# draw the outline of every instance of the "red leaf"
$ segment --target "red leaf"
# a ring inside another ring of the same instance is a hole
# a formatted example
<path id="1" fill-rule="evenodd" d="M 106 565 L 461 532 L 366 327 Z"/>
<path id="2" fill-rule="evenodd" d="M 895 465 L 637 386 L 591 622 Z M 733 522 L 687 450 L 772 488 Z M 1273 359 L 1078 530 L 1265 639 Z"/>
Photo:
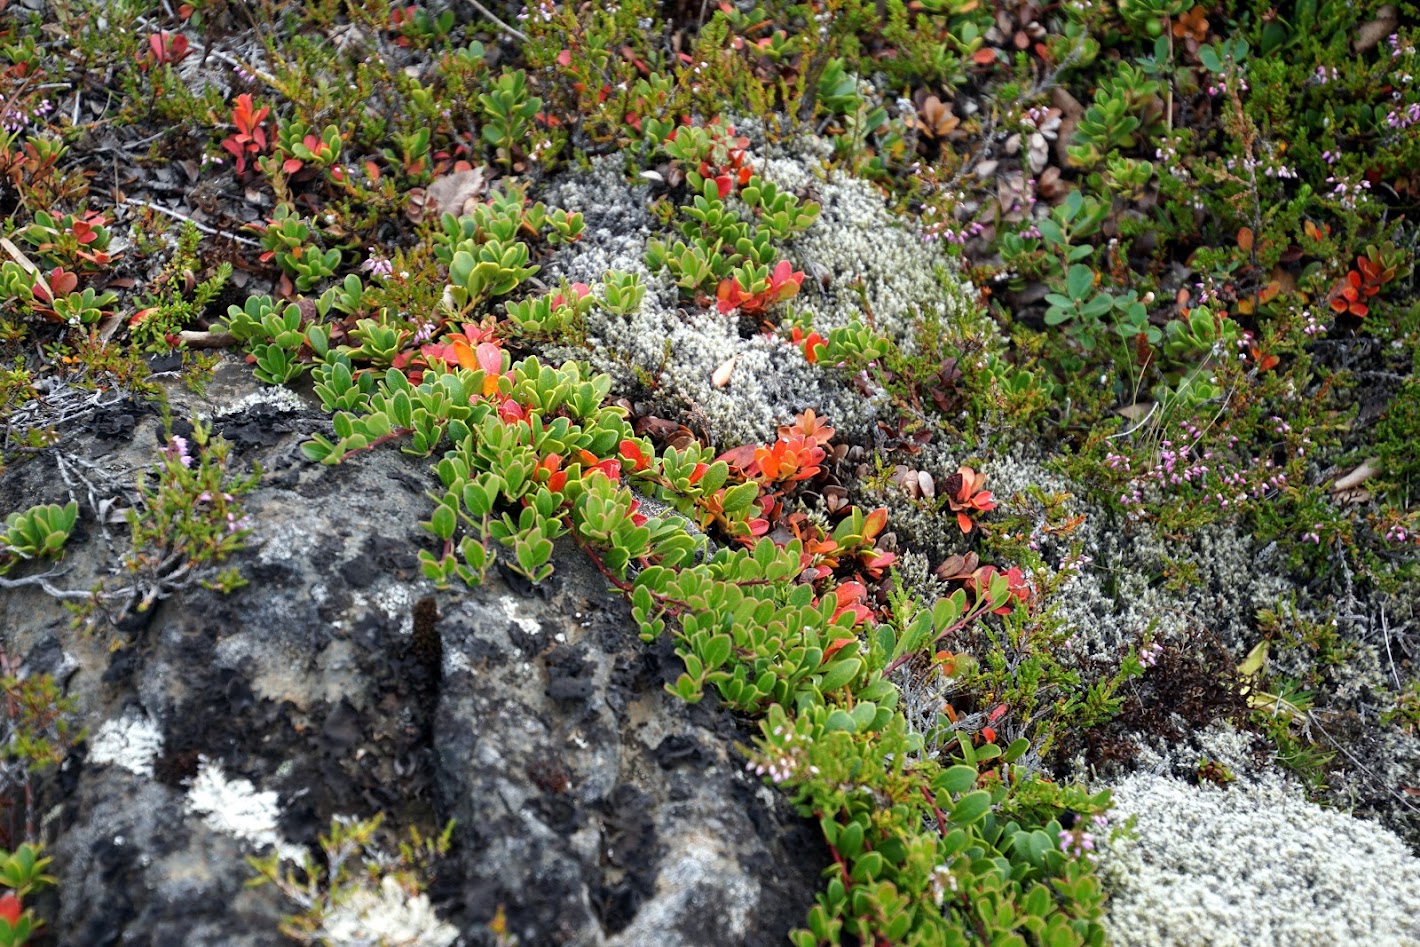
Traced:
<path id="1" fill-rule="evenodd" d="M 51 288 L 56 295 L 67 295 L 77 288 L 78 280 L 75 274 L 64 271 L 60 268 L 56 267 L 51 273 L 48 280 Z"/>
<path id="2" fill-rule="evenodd" d="M 724 461 L 732 467 L 736 467 L 747 473 L 754 465 L 755 453 L 757 449 L 755 445 L 744 445 L 727 451 L 717 457 L 715 461 Z"/>
<path id="3" fill-rule="evenodd" d="M 629 461 L 633 471 L 643 470 L 650 466 L 650 462 L 646 457 L 639 444 L 631 439 L 625 439 L 620 442 L 619 448 L 621 456 Z"/>

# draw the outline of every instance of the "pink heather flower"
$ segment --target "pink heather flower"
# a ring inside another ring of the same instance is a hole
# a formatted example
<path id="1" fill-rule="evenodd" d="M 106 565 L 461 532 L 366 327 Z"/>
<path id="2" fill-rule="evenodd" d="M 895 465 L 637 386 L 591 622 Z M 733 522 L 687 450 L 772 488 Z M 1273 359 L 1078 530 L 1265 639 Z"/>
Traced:
<path id="1" fill-rule="evenodd" d="M 359 268 L 375 277 L 386 278 L 393 273 L 391 261 L 381 255 L 374 246 L 369 248 L 370 257 Z"/>
<path id="2" fill-rule="evenodd" d="M 167 446 L 162 451 L 165 457 L 179 461 L 184 468 L 190 468 L 192 459 L 188 451 L 188 441 L 183 437 L 174 435 Z"/>

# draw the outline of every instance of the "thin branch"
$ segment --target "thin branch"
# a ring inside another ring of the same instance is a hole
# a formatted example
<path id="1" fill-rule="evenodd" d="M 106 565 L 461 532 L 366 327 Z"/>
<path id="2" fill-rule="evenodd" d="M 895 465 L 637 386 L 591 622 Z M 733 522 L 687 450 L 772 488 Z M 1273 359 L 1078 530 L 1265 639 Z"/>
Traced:
<path id="1" fill-rule="evenodd" d="M 469 3 L 485 17 L 496 25 L 504 32 L 522 42 L 528 42 L 528 36 L 520 31 L 512 27 L 500 19 L 486 7 L 477 0 L 469 0 Z"/>
<path id="2" fill-rule="evenodd" d="M 258 242 L 227 231 L 223 231 L 203 224 L 184 214 L 153 203 L 130 197 L 126 197 L 123 203 L 146 208 L 182 221 L 191 224 L 199 230 L 210 235 L 224 237 L 244 245 L 255 247 L 263 246 Z"/>
<path id="3" fill-rule="evenodd" d="M 46 594 L 54 598 L 64 600 L 83 600 L 120 598 L 132 591 L 130 588 L 107 593 L 103 592 L 58 589 L 49 583 L 47 579 L 64 574 L 61 570 L 52 570 L 42 574 L 15 579 L 0 577 L 0 589 L 10 589 L 37 586 Z"/>

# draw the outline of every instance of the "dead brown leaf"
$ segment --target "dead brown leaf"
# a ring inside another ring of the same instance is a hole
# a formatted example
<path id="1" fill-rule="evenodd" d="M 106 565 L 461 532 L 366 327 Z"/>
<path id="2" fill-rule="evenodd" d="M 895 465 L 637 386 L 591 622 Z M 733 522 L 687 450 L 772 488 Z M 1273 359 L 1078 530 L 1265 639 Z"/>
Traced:
<path id="1" fill-rule="evenodd" d="M 1378 458 L 1369 458 L 1345 475 L 1337 479 L 1331 488 L 1333 493 L 1340 493 L 1354 489 L 1380 472 Z"/>
<path id="2" fill-rule="evenodd" d="M 472 213 L 473 206 L 486 189 L 488 181 L 485 169 L 481 168 L 455 172 L 438 177 L 429 184 L 424 196 L 423 215 L 441 216 L 444 212 L 459 216 Z"/>
<path id="3" fill-rule="evenodd" d="M 1392 4 L 1386 4 L 1378 10 L 1375 18 L 1357 27 L 1353 40 L 1353 49 L 1358 54 L 1367 52 L 1373 49 L 1387 36 L 1394 32 L 1398 22 L 1398 12 Z"/>
<path id="4" fill-rule="evenodd" d="M 933 139 L 943 138 L 955 130 L 960 123 L 960 118 L 954 115 L 951 103 L 943 103 L 936 95 L 927 95 L 918 106 L 917 114 L 907 116 L 908 126 L 917 128 L 924 136 Z"/>

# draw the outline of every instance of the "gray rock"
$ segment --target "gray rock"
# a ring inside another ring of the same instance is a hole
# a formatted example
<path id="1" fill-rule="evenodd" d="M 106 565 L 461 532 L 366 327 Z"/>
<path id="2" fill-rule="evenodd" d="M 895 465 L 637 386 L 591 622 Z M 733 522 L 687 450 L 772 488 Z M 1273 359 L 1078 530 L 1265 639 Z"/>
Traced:
<path id="1" fill-rule="evenodd" d="M 276 924 L 296 907 L 270 886 L 248 889 L 246 857 L 276 846 L 292 855 L 312 846 L 335 814 L 366 818 L 384 811 L 389 827 L 433 833 L 456 818 L 454 845 L 428 891 L 436 908 L 468 944 L 493 943 L 486 926 L 501 904 L 523 944 L 773 944 L 804 919 L 827 855 L 813 826 L 745 770 L 732 745 L 752 738 L 750 724 L 707 702 L 690 707 L 662 689 L 681 669 L 668 642 L 643 645 L 625 607 L 575 547 L 559 548 L 554 578 L 535 589 L 491 571 L 483 587 L 437 592 L 419 574 L 416 551 L 432 542 L 420 528 L 436 480 L 426 462 L 385 448 L 332 467 L 308 464 L 296 450 L 306 432 L 326 423 L 317 410 L 258 396 L 241 366 L 231 366 L 202 403 L 174 390 L 175 416 L 195 406 L 235 443 L 238 463 L 260 462 L 267 473 L 246 504 L 255 530 L 235 562 L 250 585 L 228 596 L 194 587 L 95 635 L 76 631 L 62 606 L 34 587 L 0 595 L 6 651 L 27 656 L 31 671 L 62 672 L 90 736 L 65 764 L 39 783 L 38 809 L 59 884 L 36 903 L 57 944 L 275 945 L 286 942 Z M 161 429 L 151 410 L 132 405 L 93 421 L 65 447 L 114 474 L 110 492 L 156 458 Z M 82 495 L 84 527 L 71 538 L 60 586 L 85 589 L 117 563 Z M 41 455 L 0 477 L 0 499 L 12 508 L 68 499 L 53 456 Z M 126 542 L 126 527 L 110 528 L 117 550 Z"/>

